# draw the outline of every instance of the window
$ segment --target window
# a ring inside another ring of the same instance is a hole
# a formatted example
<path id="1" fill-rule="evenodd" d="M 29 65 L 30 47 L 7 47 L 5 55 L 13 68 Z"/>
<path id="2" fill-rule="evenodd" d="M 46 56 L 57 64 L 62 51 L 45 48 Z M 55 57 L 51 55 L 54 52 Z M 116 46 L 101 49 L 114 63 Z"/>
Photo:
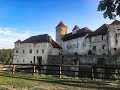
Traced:
<path id="1" fill-rule="evenodd" d="M 23 49 L 23 55 L 25 51 Z"/>
<path id="2" fill-rule="evenodd" d="M 102 49 L 105 50 L 105 45 L 104 46 L 103 44 Z"/>
<path id="3" fill-rule="evenodd" d="M 93 46 L 93 50 L 96 50 L 96 46 Z"/>
<path id="4" fill-rule="evenodd" d="M 24 58 L 23 61 L 24 63 Z"/>
<path id="5" fill-rule="evenodd" d="M 118 42 L 119 41 L 115 40 L 115 44 L 117 47 Z"/>
<path id="6" fill-rule="evenodd" d="M 60 55 L 62 55 L 60 51 L 59 54 Z"/>
<path id="7" fill-rule="evenodd" d="M 116 47 L 118 43 L 117 37 L 117 34 L 115 34 L 115 43 Z"/>
<path id="8" fill-rule="evenodd" d="M 32 61 L 29 62 L 32 63 Z"/>
<path id="9" fill-rule="evenodd" d="M 18 53 L 18 50 L 16 50 L 16 53 Z"/>
<path id="10" fill-rule="evenodd" d="M 114 51 L 116 51 L 116 48 L 114 48 Z"/>
<path id="11" fill-rule="evenodd" d="M 32 53 L 32 50 L 29 50 L 30 53 Z"/>
<path id="12" fill-rule="evenodd" d="M 42 55 L 44 53 L 44 49 L 42 49 Z"/>
<path id="13" fill-rule="evenodd" d="M 36 50 L 36 53 L 38 53 L 38 50 Z"/>
<path id="14" fill-rule="evenodd" d="M 104 38 L 102 34 L 102 36 L 102 41 Z"/>

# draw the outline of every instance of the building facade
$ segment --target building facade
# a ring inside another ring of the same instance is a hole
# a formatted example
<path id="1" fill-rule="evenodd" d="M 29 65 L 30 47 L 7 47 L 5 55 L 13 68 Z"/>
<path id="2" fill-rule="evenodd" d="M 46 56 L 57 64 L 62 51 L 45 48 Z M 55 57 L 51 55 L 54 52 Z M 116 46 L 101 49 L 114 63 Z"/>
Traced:
<path id="1" fill-rule="evenodd" d="M 75 26 L 72 31 L 73 32 L 68 33 L 68 27 L 62 22 L 59 23 L 56 27 L 56 43 L 49 35 L 45 34 L 41 35 L 33 36 L 23 41 L 18 40 L 18 41 L 15 42 L 14 54 L 13 63 L 16 64 L 46 64 L 49 55 L 61 55 L 59 54 L 68 55 L 76 55 L 74 54 L 81 55 L 112 55 L 118 52 L 120 52 L 120 21 L 116 20 L 109 24 L 104 24 L 97 29 L 98 30 L 93 31 L 86 27 L 82 28 L 79 28 L 76 24 Z"/>
<path id="2" fill-rule="evenodd" d="M 67 33 L 67 31 L 68 31 L 66 27 L 68 27 L 62 22 L 60 22 L 56 28 L 56 42 L 60 45 L 62 46 L 63 53 L 64 55 L 71 54 L 72 54 L 72 55 L 76 53 L 80 55 L 86 55 L 90 54 L 101 55 L 112 55 L 118 51 L 119 51 L 120 47 L 120 21 L 116 20 L 114 21 L 110 24 L 104 24 L 96 30 L 94 31 L 92 31 L 86 27 L 84 28 L 79 28 L 76 24 L 75 26 L 72 31 L 73 32 Z M 61 32 L 63 33 L 65 34 L 61 34 Z"/>
<path id="3" fill-rule="evenodd" d="M 60 46 L 48 35 L 46 34 L 42 34 L 44 35 L 33 36 L 23 41 L 22 41 L 19 40 L 15 42 L 14 54 L 13 63 L 16 64 L 46 64 L 47 62 L 48 55 L 57 55 L 61 54 L 62 50 Z"/>

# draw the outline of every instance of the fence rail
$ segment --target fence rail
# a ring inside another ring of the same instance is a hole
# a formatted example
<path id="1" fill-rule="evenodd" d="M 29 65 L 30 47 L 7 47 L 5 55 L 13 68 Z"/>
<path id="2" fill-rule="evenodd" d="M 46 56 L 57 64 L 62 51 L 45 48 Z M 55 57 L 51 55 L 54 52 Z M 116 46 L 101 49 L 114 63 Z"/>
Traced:
<path id="1" fill-rule="evenodd" d="M 6 71 L 7 72 L 13 72 L 11 73 L 17 72 L 30 73 L 35 74 L 39 73 L 38 74 L 56 75 L 57 75 L 60 79 L 62 75 L 70 76 L 74 77 L 78 76 L 76 77 L 82 77 L 94 79 L 115 79 L 119 80 L 120 78 L 119 79 L 120 73 L 120 66 L 114 66 L 110 65 L 100 66 L 95 65 L 91 66 L 85 65 L 43 65 L 27 64 L 12 64 L 8 65 L 3 65 L 3 68 L 2 66 L 0 71 L 2 72 Z"/>

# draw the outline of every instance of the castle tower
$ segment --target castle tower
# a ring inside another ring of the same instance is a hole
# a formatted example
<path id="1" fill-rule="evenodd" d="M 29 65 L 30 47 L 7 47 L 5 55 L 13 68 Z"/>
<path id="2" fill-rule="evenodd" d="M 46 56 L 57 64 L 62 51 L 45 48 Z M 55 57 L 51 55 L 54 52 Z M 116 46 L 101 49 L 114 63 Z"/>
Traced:
<path id="1" fill-rule="evenodd" d="M 65 35 L 67 34 L 68 28 L 62 21 L 56 26 L 56 42 L 61 46 L 62 45 L 62 41 L 61 38 Z"/>
<path id="2" fill-rule="evenodd" d="M 72 31 L 72 34 L 75 34 L 77 31 L 78 30 L 80 29 L 78 25 L 75 25 L 75 26 Z"/>

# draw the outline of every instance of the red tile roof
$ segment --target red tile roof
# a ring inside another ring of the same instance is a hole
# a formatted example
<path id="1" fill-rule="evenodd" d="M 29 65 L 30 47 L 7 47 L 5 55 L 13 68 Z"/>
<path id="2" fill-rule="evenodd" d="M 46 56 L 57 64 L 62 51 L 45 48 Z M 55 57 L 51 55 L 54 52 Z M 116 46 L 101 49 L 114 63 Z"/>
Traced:
<path id="1" fill-rule="evenodd" d="M 62 21 L 55 27 L 67 27 Z"/>
<path id="2" fill-rule="evenodd" d="M 76 26 L 72 29 L 75 30 L 79 30 L 80 29 L 78 25 L 74 25 Z"/>

